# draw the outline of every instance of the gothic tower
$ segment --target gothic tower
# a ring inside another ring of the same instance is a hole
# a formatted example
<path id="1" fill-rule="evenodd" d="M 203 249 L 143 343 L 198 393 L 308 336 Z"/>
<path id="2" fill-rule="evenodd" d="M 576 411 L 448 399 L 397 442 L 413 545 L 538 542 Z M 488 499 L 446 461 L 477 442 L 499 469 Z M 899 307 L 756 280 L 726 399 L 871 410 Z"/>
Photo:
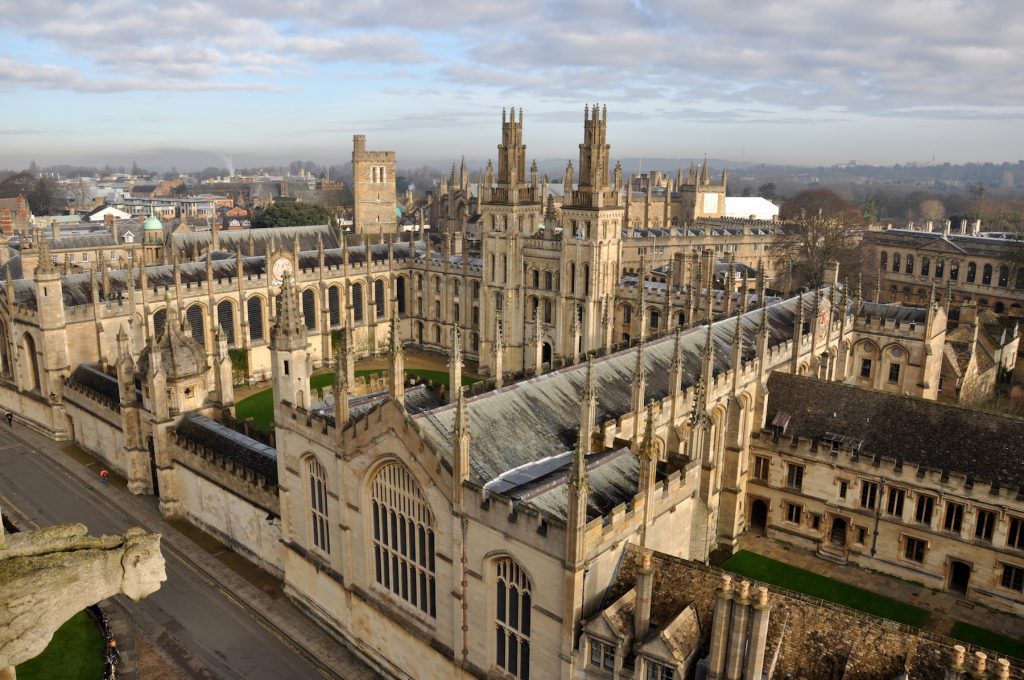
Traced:
<path id="1" fill-rule="evenodd" d="M 396 210 L 397 204 L 395 175 L 396 171 L 396 160 L 394 151 L 367 151 L 365 135 L 354 135 L 352 156 L 353 170 L 354 232 L 374 234 L 395 232 L 397 228 Z"/>
<path id="2" fill-rule="evenodd" d="M 483 291 L 480 303 L 481 325 L 480 360 L 481 370 L 492 371 L 495 363 L 494 353 L 499 324 L 504 344 L 504 370 L 519 371 L 525 367 L 526 346 L 533 338 L 532 310 L 525 310 L 524 281 L 522 265 L 524 242 L 536 237 L 543 218 L 543 208 L 536 173 L 531 172 L 530 181 L 526 177 L 526 147 L 523 143 L 523 112 L 513 110 L 502 112 L 502 140 L 498 147 L 498 175 L 495 183 L 490 167 L 481 186 L 480 218 L 484 269 Z"/>
<path id="3" fill-rule="evenodd" d="M 275 406 L 283 401 L 302 407 L 308 408 L 308 397 L 310 370 L 308 356 L 307 328 L 304 322 L 297 289 L 289 273 L 283 273 L 279 304 L 276 322 L 271 331 L 271 340 L 270 344 L 273 379 L 273 393 Z"/>

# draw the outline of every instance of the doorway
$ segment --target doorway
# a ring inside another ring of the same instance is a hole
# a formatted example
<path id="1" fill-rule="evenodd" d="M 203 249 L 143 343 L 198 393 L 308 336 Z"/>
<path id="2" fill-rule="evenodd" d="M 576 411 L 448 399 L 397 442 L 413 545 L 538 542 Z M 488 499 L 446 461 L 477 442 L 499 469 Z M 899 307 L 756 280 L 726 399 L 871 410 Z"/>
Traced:
<path id="1" fill-rule="evenodd" d="M 154 441 L 153 437 L 147 437 L 147 446 L 149 455 L 153 494 L 159 498 L 160 497 L 157 466 Z"/>
<path id="2" fill-rule="evenodd" d="M 754 499 L 751 504 L 750 515 L 750 524 L 753 529 L 763 532 L 766 530 L 768 514 L 768 507 L 766 502 L 760 499 Z"/>
<path id="3" fill-rule="evenodd" d="M 542 364 L 547 364 L 550 368 L 552 359 L 552 349 L 550 343 L 544 342 L 542 346 Z"/>
<path id="4" fill-rule="evenodd" d="M 846 544 L 848 528 L 847 521 L 841 517 L 833 517 L 830 535 L 830 542 L 839 547 L 844 547 Z"/>
<path id="5" fill-rule="evenodd" d="M 961 561 L 955 560 L 950 563 L 949 582 L 948 590 L 966 595 L 972 570 L 970 565 Z"/>

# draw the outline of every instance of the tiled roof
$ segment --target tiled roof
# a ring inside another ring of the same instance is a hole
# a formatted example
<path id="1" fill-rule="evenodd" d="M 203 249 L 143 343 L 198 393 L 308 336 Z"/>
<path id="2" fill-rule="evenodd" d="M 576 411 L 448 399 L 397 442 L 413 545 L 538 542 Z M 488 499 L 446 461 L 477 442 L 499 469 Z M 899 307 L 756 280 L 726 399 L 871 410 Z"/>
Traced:
<path id="1" fill-rule="evenodd" d="M 1020 455 L 1024 448 L 1024 419 L 996 415 L 912 397 L 813 378 L 773 372 L 768 381 L 769 400 L 767 414 L 769 422 L 780 410 L 792 416 L 786 434 L 812 439 L 831 432 L 863 440 L 862 455 L 887 457 L 932 469 L 964 474 L 973 479 L 997 483 L 1004 487 L 1019 487 L 1024 484 L 1024 469 Z"/>

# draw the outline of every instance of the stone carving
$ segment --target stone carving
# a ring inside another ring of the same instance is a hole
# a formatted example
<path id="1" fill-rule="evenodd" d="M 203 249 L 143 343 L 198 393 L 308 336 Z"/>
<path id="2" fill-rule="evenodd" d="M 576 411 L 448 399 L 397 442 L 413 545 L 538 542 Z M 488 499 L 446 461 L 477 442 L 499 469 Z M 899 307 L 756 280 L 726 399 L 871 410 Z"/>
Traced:
<path id="1" fill-rule="evenodd" d="M 147 533 L 135 527 L 118 536 L 90 537 L 84 524 L 56 526 L 4 536 L 0 540 L 0 678 L 6 669 L 35 657 L 43 651 L 57 629 L 73 615 L 86 607 L 117 594 L 122 593 L 137 601 L 156 591 L 166 579 L 165 564 L 160 548 L 160 535 Z"/>

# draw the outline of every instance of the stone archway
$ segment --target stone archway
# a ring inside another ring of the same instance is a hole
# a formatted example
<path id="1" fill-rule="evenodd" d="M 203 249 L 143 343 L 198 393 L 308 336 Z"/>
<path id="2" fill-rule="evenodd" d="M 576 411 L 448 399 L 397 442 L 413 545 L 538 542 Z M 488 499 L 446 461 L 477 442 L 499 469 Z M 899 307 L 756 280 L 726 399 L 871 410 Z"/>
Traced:
<path id="1" fill-rule="evenodd" d="M 750 528 L 763 533 L 766 531 L 768 520 L 768 507 L 767 502 L 761 499 L 753 499 L 750 506 Z"/>

